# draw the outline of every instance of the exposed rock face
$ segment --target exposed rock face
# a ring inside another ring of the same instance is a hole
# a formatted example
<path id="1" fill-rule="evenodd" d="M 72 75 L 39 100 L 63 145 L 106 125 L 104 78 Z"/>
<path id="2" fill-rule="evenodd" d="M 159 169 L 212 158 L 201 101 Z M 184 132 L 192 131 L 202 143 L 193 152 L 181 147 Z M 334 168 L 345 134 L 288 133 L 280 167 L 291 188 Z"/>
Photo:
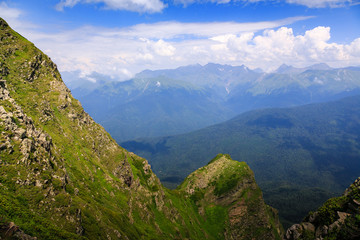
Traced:
<path id="1" fill-rule="evenodd" d="M 285 240 L 310 239 L 322 240 L 323 239 L 360 239 L 360 176 L 345 192 L 343 196 L 330 199 L 314 213 L 310 213 L 301 224 L 296 224 L 287 229 L 284 238 Z"/>
<path id="2" fill-rule="evenodd" d="M 224 239 L 280 239 L 282 232 L 282 228 L 279 222 L 276 210 L 266 205 L 263 200 L 261 191 L 255 181 L 253 173 L 245 163 L 231 160 L 230 156 L 220 154 L 207 165 L 190 174 L 181 185 L 180 188 L 188 194 L 197 204 L 199 213 L 205 217 L 209 217 L 209 209 L 216 207 L 224 207 L 224 211 L 226 218 Z"/>

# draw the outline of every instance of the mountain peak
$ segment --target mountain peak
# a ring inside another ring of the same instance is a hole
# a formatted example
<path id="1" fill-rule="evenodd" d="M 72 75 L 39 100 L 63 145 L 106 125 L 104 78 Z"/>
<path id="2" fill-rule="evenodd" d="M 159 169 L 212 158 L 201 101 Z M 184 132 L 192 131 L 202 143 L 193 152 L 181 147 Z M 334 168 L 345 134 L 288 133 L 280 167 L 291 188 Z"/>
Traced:
<path id="1" fill-rule="evenodd" d="M 255 181 L 253 173 L 245 162 L 239 162 L 231 159 L 230 155 L 226 154 L 219 154 L 214 158 L 208 164 L 189 175 L 179 187 L 178 189 L 183 192 L 198 205 L 199 213 L 206 216 L 210 209 L 220 211 L 221 208 L 222 219 L 217 219 L 219 226 L 224 219 L 228 219 L 226 223 L 222 223 L 226 226 L 225 235 L 225 239 L 273 239 L 279 237 L 282 231 L 277 215 L 277 211 L 273 209 L 265 204 L 260 190 Z"/>
<path id="2" fill-rule="evenodd" d="M 332 68 L 328 65 L 325 63 L 317 63 L 319 64 L 315 64 L 308 67 L 305 69 L 312 70 L 331 70 Z"/>
<path id="3" fill-rule="evenodd" d="M 308 70 L 331 70 L 332 68 L 325 63 L 319 63 L 307 67 L 301 68 L 297 68 L 290 65 L 283 64 L 275 71 L 276 73 L 287 74 L 296 74 L 304 72 Z"/>
<path id="4" fill-rule="evenodd" d="M 296 68 L 290 65 L 283 64 L 274 72 L 279 73 L 290 73 L 294 71 L 295 69 L 296 71 Z"/>
<path id="5" fill-rule="evenodd" d="M 1 28 L 5 28 L 9 27 L 9 26 L 5 20 L 0 17 L 0 26 Z"/>

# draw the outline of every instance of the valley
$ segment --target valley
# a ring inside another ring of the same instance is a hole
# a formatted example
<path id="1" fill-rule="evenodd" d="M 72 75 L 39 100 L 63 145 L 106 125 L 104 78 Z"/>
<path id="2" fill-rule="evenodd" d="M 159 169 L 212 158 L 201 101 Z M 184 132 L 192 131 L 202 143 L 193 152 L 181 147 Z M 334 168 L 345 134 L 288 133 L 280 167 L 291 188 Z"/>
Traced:
<path id="1" fill-rule="evenodd" d="M 360 127 L 360 96 L 354 96 L 332 102 L 313 104 L 298 107 L 256 110 L 244 113 L 226 122 L 185 134 L 158 138 L 128 141 L 120 145 L 148 159 L 154 170 L 166 186 L 176 187 L 188 173 L 206 163 L 206 159 L 219 152 L 230 154 L 235 159 L 247 162 L 254 172 L 257 180 L 264 193 L 265 200 L 279 210 L 283 222 L 290 224 L 296 221 L 300 221 L 306 213 L 320 205 L 325 199 L 340 194 L 357 176 L 360 170 L 360 147 L 359 143 Z"/>

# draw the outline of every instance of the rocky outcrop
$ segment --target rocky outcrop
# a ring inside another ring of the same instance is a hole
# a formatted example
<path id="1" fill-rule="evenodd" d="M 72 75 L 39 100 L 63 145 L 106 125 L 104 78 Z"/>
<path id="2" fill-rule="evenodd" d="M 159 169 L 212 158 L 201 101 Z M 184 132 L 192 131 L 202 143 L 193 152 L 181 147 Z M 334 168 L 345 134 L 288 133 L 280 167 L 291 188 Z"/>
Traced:
<path id="1" fill-rule="evenodd" d="M 37 240 L 37 238 L 26 234 L 16 225 L 12 222 L 8 223 L 4 223 L 0 224 L 0 240 L 3 239 L 22 240 Z"/>
<path id="2" fill-rule="evenodd" d="M 329 239 L 360 239 L 360 176 L 345 192 L 343 196 L 330 199 L 315 212 L 309 214 L 302 223 L 291 226 L 286 232 L 284 238 L 286 240 L 314 239 L 318 240 Z"/>
<path id="3" fill-rule="evenodd" d="M 20 151 L 22 154 L 22 158 L 17 160 L 17 164 L 22 163 L 26 165 L 30 165 L 32 161 L 39 162 L 46 169 L 51 167 L 50 162 L 53 158 L 51 154 L 52 139 L 48 134 L 35 127 L 32 119 L 23 112 L 22 108 L 18 105 L 14 99 L 10 97 L 9 92 L 6 87 L 5 80 L 0 86 L 0 99 L 4 104 L 4 106 L 0 106 L 0 125 L 4 130 L 2 133 L 2 143 L 0 144 L 0 148 L 5 151 L 12 152 L 14 147 L 11 142 L 15 142 L 20 145 Z"/>

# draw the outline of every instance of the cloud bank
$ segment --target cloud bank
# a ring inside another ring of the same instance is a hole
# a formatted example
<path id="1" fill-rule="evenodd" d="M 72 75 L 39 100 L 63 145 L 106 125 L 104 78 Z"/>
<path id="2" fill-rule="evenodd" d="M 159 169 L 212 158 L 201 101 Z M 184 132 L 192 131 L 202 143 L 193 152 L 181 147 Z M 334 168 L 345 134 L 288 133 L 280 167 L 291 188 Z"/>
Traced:
<path id="1" fill-rule="evenodd" d="M 240 23 L 236 22 L 208 22 L 200 23 L 162 22 L 147 24 L 140 24 L 124 28 L 105 28 L 90 26 L 82 27 L 71 30 L 66 30 L 55 33 L 44 33 L 37 29 L 21 23 L 19 19 L 21 12 L 10 8 L 2 2 L 0 8 L 2 14 L 6 20 L 10 19 L 18 25 L 17 31 L 33 42 L 53 59 L 61 71 L 80 71 L 83 77 L 94 72 L 112 76 L 117 79 L 122 80 L 128 79 L 138 72 L 147 69 L 155 69 L 174 68 L 185 65 L 198 63 L 203 64 L 211 62 L 234 65 L 245 65 L 251 68 L 261 68 L 267 71 L 273 70 L 284 63 L 298 67 L 302 67 L 317 63 L 326 63 L 333 67 L 341 67 L 353 65 L 360 66 L 360 37 L 346 44 L 331 42 L 331 28 L 326 26 L 320 26 L 310 29 L 302 34 L 294 34 L 293 28 L 285 27 L 292 23 L 310 18 L 301 16 L 273 21 Z M 79 0 L 73 0 L 74 5 Z"/>
<path id="2" fill-rule="evenodd" d="M 252 68 L 260 67 L 265 70 L 270 71 L 276 68 L 283 63 L 301 67 L 316 63 L 326 63 L 334 67 L 339 67 L 353 65 L 360 65 L 360 37 L 347 44 L 342 44 L 330 42 L 331 36 L 331 28 L 322 26 L 311 29 L 300 35 L 295 35 L 292 28 L 278 26 L 273 29 L 267 29 L 268 24 L 264 24 L 264 28 L 260 30 L 258 24 L 254 23 L 253 28 L 245 27 L 234 32 L 232 31 L 234 23 L 197 23 L 195 27 L 177 22 L 173 22 L 174 27 L 172 32 L 162 35 L 157 33 L 165 32 L 170 23 L 161 23 L 142 25 L 136 25 L 130 28 L 120 29 L 103 29 L 92 27 L 86 27 L 56 34 L 32 34 L 30 38 L 34 42 L 54 59 L 61 71 L 71 71 L 80 70 L 85 74 L 89 74 L 93 71 L 123 79 L 129 78 L 134 74 L 145 69 L 153 69 L 174 68 L 179 66 L 198 63 L 203 64 L 214 62 L 223 64 L 238 65 L 244 64 Z M 196 37 L 179 38 L 186 35 Z M 195 29 L 208 29 L 199 32 Z M 223 29 L 229 29 L 228 33 Z"/>

